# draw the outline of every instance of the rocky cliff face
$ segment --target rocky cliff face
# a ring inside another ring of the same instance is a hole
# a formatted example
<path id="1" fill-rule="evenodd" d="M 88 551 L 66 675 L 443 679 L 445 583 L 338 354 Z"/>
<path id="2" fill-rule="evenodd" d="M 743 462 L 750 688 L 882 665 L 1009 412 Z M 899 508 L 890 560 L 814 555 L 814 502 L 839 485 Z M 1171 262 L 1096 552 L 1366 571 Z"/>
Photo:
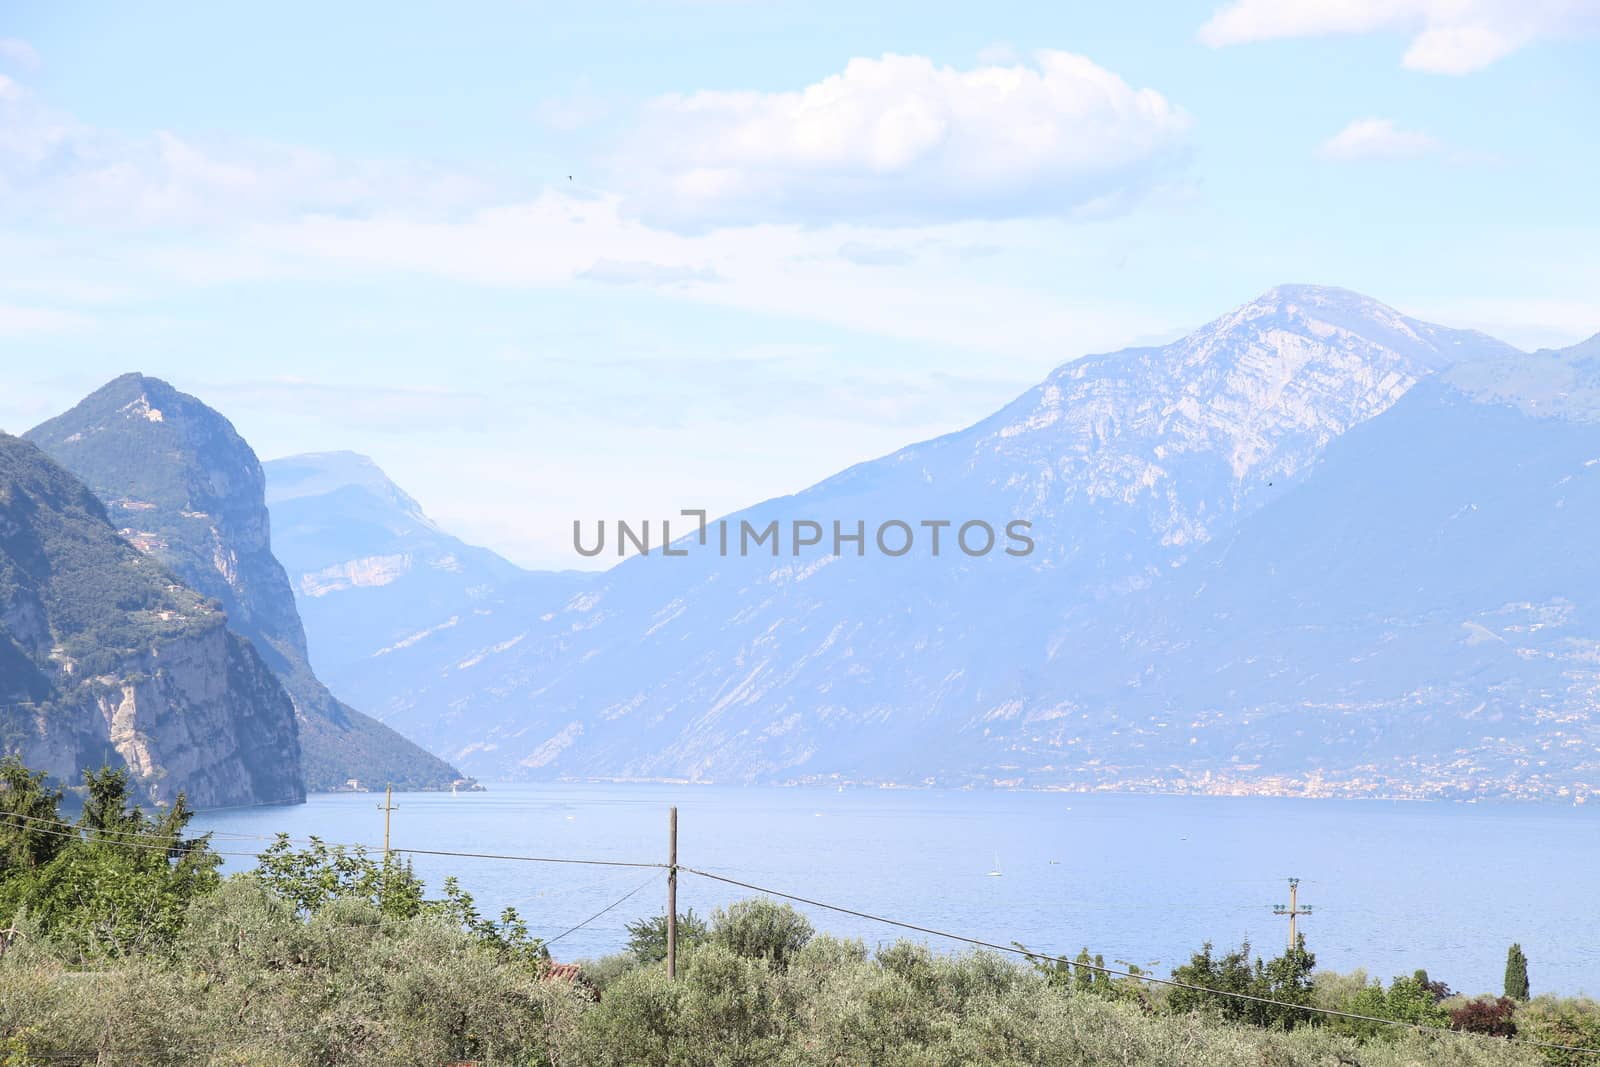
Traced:
<path id="1" fill-rule="evenodd" d="M 126 766 L 136 786 L 155 803 L 168 803 L 182 790 L 198 808 L 300 802 L 305 797 L 293 703 L 248 643 L 228 631 L 220 619 L 208 629 L 157 643 L 142 655 L 117 660 L 85 686 L 63 689 L 52 702 L 54 711 L 34 717 L 34 738 L 18 746 L 24 762 L 74 784 L 77 770 L 106 764 Z"/>
<path id="2" fill-rule="evenodd" d="M 73 785 L 83 768 L 123 764 L 137 789 L 155 803 L 168 803 L 182 790 L 198 807 L 300 802 L 304 797 L 297 725 L 289 696 L 249 643 L 226 630 L 224 614 L 117 536 L 98 500 L 66 471 L 25 441 L 0 433 L 0 668 L 0 741 L 26 761 Z"/>
<path id="3" fill-rule="evenodd" d="M 220 602 L 231 629 L 254 645 L 293 699 L 300 721 L 307 784 L 313 789 L 337 788 L 350 778 L 414 788 L 442 787 L 459 777 L 455 770 L 393 731 L 343 704 L 318 680 L 309 663 L 305 637 L 285 571 L 272 552 L 264 476 L 258 458 L 222 415 L 158 379 L 130 373 L 105 385 L 68 412 L 35 428 L 27 436 L 93 488 L 125 539 L 169 567 L 190 586 Z"/>

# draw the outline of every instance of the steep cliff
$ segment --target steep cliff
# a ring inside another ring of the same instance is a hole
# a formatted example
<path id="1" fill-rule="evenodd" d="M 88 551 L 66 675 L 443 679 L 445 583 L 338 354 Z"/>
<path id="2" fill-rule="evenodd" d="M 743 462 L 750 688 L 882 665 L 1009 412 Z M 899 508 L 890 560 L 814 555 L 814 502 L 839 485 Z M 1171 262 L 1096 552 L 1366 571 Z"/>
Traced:
<path id="1" fill-rule="evenodd" d="M 113 380 L 66 413 L 38 426 L 26 435 L 89 485 L 104 503 L 115 525 L 134 546 L 159 560 L 191 586 L 221 603 L 231 630 L 249 639 L 292 697 L 299 719 L 307 786 L 313 790 L 335 788 L 351 778 L 413 788 L 443 787 L 460 776 L 454 769 L 385 726 L 339 702 L 316 677 L 309 663 L 304 633 L 285 571 L 272 553 L 262 468 L 255 454 L 224 416 L 159 379 L 131 373 Z"/>
<path id="2" fill-rule="evenodd" d="M 199 807 L 303 801 L 299 738 L 291 700 L 249 642 L 228 631 L 222 611 L 117 536 L 101 504 L 87 488 L 33 445 L 0 433 L 0 746 L 72 785 L 83 767 L 124 764 L 144 796 L 160 804 L 184 790 Z"/>

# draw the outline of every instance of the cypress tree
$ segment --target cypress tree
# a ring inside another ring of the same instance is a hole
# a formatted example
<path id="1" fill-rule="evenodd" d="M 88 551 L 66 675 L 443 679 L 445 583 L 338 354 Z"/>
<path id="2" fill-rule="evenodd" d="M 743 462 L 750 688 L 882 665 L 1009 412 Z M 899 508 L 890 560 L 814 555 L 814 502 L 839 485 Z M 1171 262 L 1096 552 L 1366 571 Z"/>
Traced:
<path id="1" fill-rule="evenodd" d="M 1076 957 L 1076 968 L 1074 974 L 1074 987 L 1077 992 L 1088 993 L 1093 989 L 1095 975 L 1091 968 L 1091 958 L 1086 945 Z"/>
<path id="2" fill-rule="evenodd" d="M 1504 995 L 1518 1001 L 1525 1001 L 1529 999 L 1529 984 L 1527 960 L 1519 944 L 1515 943 L 1509 947 L 1504 978 Z"/>
<path id="3" fill-rule="evenodd" d="M 1094 991 L 1101 995 L 1109 995 L 1112 991 L 1112 983 L 1111 976 L 1105 972 L 1105 962 L 1102 954 L 1095 954 L 1094 963 L 1096 970 L 1094 974 Z"/>

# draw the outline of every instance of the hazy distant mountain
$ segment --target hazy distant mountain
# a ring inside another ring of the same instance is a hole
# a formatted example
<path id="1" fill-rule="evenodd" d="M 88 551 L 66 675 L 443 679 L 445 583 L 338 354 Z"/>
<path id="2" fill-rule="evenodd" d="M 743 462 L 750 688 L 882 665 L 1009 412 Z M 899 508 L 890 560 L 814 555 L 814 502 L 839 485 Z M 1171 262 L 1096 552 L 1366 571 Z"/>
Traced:
<path id="1" fill-rule="evenodd" d="M 1094 761 L 1093 778 L 1171 788 L 1282 779 L 1285 786 L 1392 794 L 1553 796 L 1583 794 L 1600 785 L 1600 561 L 1588 545 L 1600 523 L 1600 420 L 1531 414 L 1509 396 L 1468 395 L 1447 377 L 1418 385 L 1389 411 L 1332 443 L 1313 475 L 1146 593 L 1084 620 L 1059 638 L 1064 651 L 1052 666 L 1051 685 L 1073 691 L 1078 708 L 1060 721 L 1036 724 L 1019 745 L 1019 763 L 1047 760 L 1065 746 Z M 1498 371 L 1537 371 L 1544 356 L 1508 359 Z"/>
<path id="2" fill-rule="evenodd" d="M 30 443 L 0 432 L 0 751 L 20 753 L 27 764 L 77 786 L 81 769 L 125 765 L 139 794 L 169 804 L 180 790 L 199 806 L 297 802 L 304 797 L 296 721 L 291 700 L 249 642 L 227 631 L 223 612 L 119 537 L 100 501 L 76 478 Z"/>
<path id="3" fill-rule="evenodd" d="M 36 427 L 27 436 L 88 484 L 104 503 L 114 523 L 134 546 L 154 556 L 197 590 L 221 603 L 233 631 L 247 638 L 282 681 L 300 716 L 306 782 L 311 789 L 334 788 L 351 778 L 415 787 L 443 787 L 459 776 L 453 768 L 385 726 L 336 700 L 316 677 L 308 663 L 305 638 L 285 572 L 272 553 L 262 470 L 254 453 L 222 415 L 157 379 L 129 373 L 105 385 L 67 412 Z"/>
<path id="4" fill-rule="evenodd" d="M 521 628 L 521 618 L 559 607 L 592 574 L 527 572 L 487 549 L 471 546 L 444 532 L 368 458 L 348 451 L 293 456 L 264 463 L 276 554 L 288 570 L 319 673 L 341 692 L 383 718 L 404 698 L 405 679 L 431 677 Z"/>
<path id="5" fill-rule="evenodd" d="M 1567 415 L 1593 368 L 1580 352 L 1525 355 L 1484 335 L 1425 324 L 1345 290 L 1290 285 L 1272 291 L 1173 344 L 1075 360 L 978 425 L 852 468 L 805 491 L 729 517 L 731 526 L 864 520 L 868 533 L 892 518 L 918 528 L 919 547 L 901 558 L 834 556 L 831 545 L 729 556 L 684 538 L 689 557 L 629 559 L 558 608 L 512 616 L 466 655 L 432 671 L 391 675 L 385 717 L 482 775 L 661 777 L 747 781 L 829 780 L 1198 788 L 1270 788 L 1437 793 L 1451 768 L 1479 792 L 1540 791 L 1579 766 L 1583 743 L 1557 736 L 1538 710 L 1566 677 L 1561 716 L 1587 716 L 1580 666 L 1590 654 L 1580 605 L 1559 637 L 1543 619 L 1553 596 L 1590 597 L 1582 515 L 1595 499 L 1573 458 L 1594 444 L 1591 424 L 1542 417 L 1553 374 Z M 1033 554 L 969 557 L 950 548 L 932 559 L 921 521 L 984 519 L 999 527 L 1014 517 L 1032 521 Z M 1503 527 L 1534 506 L 1550 525 L 1517 533 L 1491 529 L 1443 554 L 1433 531 L 1443 508 L 1490 507 Z M 1546 753 L 1542 778 L 1466 736 L 1475 715 L 1515 715 L 1526 750 Z M 1547 636 L 1500 650 L 1488 614 L 1514 603 L 1535 604 L 1505 623 Z M 1527 499 L 1532 487 L 1559 483 L 1575 496 Z M 1432 578 L 1402 604 L 1395 591 L 1424 573 Z M 418 626 L 412 648 L 423 650 L 442 632 Z M 1306 598 L 1323 594 L 1315 627 L 1305 621 Z M 1421 379 L 1444 375 L 1411 402 L 1399 403 Z M 1545 561 L 1495 554 L 1501 542 Z"/>

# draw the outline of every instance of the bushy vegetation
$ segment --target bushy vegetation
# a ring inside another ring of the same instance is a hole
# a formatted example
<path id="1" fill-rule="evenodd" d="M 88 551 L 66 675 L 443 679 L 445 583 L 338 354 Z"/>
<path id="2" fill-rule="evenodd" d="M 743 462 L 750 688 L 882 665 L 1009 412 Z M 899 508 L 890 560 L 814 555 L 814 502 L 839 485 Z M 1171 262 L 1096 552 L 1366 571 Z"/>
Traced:
<path id="1" fill-rule="evenodd" d="M 1263 1029 L 1225 1022 L 1208 1013 L 1158 1014 L 1129 1001 L 1075 993 L 993 954 L 941 955 L 903 941 L 871 953 L 859 942 L 813 937 L 782 970 L 711 941 L 684 953 L 676 982 L 660 966 L 636 965 L 611 982 L 597 1002 L 580 984 L 544 979 L 538 968 L 500 955 L 435 915 L 395 921 L 363 901 L 343 902 L 307 920 L 253 879 L 241 876 L 195 904 L 171 958 L 135 958 L 86 971 L 73 969 L 43 942 L 21 942 L 0 965 L 0 1029 L 17 1063 L 59 1062 L 65 1054 L 151 1064 L 446 1064 L 468 1059 L 485 1064 L 730 1065 L 870 1064 L 909 1065 L 1135 1064 L 1153 1067 L 1321 1067 L 1353 1062 L 1368 1067 L 1511 1067 L 1540 1061 L 1505 1041 L 1408 1034 L 1387 1042 L 1367 1042 L 1323 1028 Z"/>
<path id="2" fill-rule="evenodd" d="M 667 953 L 667 917 L 665 913 L 626 924 L 628 935 L 628 962 L 655 963 L 665 960 Z M 677 939 L 680 949 L 691 948 L 705 942 L 709 935 L 709 928 L 691 909 L 677 916 Z"/>
<path id="3" fill-rule="evenodd" d="M 33 931 L 48 936 L 64 957 L 77 963 L 165 952 L 181 930 L 189 903 L 217 888 L 220 858 L 199 839 L 186 839 L 183 833 L 193 815 L 181 795 L 170 809 L 154 817 L 129 804 L 127 772 L 107 769 L 84 773 L 84 807 L 73 831 L 66 831 L 58 815 L 62 793 L 47 786 L 44 773 L 31 773 L 13 756 L 0 761 L 0 846 L 0 915 L 25 920 Z"/>
<path id="4" fill-rule="evenodd" d="M 877 947 L 814 933 L 810 921 L 786 904 L 764 899 L 740 901 L 703 919 L 680 915 L 678 980 L 665 975 L 665 917 L 631 923 L 628 952 L 583 965 L 582 981 L 551 967 L 548 953 L 514 911 L 489 921 L 453 880 L 433 899 L 407 866 L 320 841 L 272 843 L 254 871 L 221 880 L 208 840 L 184 835 L 190 816 L 182 804 L 153 816 L 127 804 L 125 779 L 112 771 L 86 775 L 84 811 L 64 830 L 58 793 L 13 760 L 0 764 L 0 929 L 13 928 L 0 955 L 0 1064 L 410 1065 L 800 1065 L 1117 1064 L 1159 1067 L 1512 1067 L 1590 1062 L 1574 1053 L 1541 1052 L 1503 1039 L 1511 1035 L 1590 1047 L 1600 1042 L 1600 1006 L 1583 1000 L 1458 998 L 1422 972 L 1380 984 L 1364 976 L 1319 974 L 1303 942 L 1274 960 L 1254 959 L 1247 946 L 1221 954 L 1206 946 L 1172 974 L 1180 989 L 1110 970 L 1086 948 L 1070 961 L 1039 957 L 1032 963 L 990 952 L 943 954 L 904 939 Z M 1415 1023 L 1415 1029 L 1319 1016 L 1308 1007 Z"/>

